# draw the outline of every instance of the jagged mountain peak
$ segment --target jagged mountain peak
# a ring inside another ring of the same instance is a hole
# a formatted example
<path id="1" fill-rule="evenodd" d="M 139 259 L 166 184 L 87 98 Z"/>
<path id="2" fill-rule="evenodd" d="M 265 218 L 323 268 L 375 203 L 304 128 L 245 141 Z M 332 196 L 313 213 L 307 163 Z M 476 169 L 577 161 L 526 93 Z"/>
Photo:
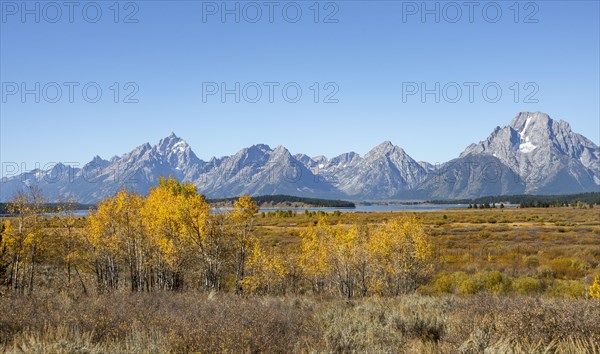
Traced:
<path id="1" fill-rule="evenodd" d="M 323 155 L 320 155 L 313 157 L 312 160 L 317 163 L 321 163 L 322 164 L 327 162 L 328 160 L 328 158 Z"/>
<path id="2" fill-rule="evenodd" d="M 105 167 L 107 166 L 111 163 L 118 160 L 118 157 L 113 157 L 110 161 L 102 158 L 98 155 L 96 155 L 92 160 L 85 165 L 85 168 L 96 167 Z"/>
<path id="3" fill-rule="evenodd" d="M 63 162 L 58 162 L 51 167 L 50 171 L 54 170 L 57 171 L 61 171 L 63 170 L 72 168 L 72 166 L 64 164 Z"/>
<path id="4" fill-rule="evenodd" d="M 186 141 L 172 133 L 153 146 L 146 143 L 119 157 L 115 156 L 108 161 L 96 156 L 81 169 L 60 165 L 46 171 L 36 170 L 8 179 L 3 184 L 0 200 L 6 201 L 25 184 L 39 184 L 50 201 L 66 195 L 72 196 L 85 203 L 93 203 L 115 194 L 125 183 L 138 193 L 146 193 L 157 181 L 160 176 L 172 175 L 181 180 L 196 183 L 199 191 L 210 197 L 224 197 L 245 194 L 284 194 L 330 198 L 345 198 L 375 200 L 410 197 L 410 192 L 417 192 L 418 197 L 439 199 L 470 196 L 482 196 L 490 193 L 509 194 L 531 193 L 538 194 L 550 193 L 554 194 L 597 191 L 600 185 L 600 148 L 590 140 L 572 131 L 568 123 L 562 120 L 553 120 L 543 112 L 519 112 L 508 125 L 495 127 L 485 140 L 469 145 L 459 158 L 438 166 L 423 162 L 417 162 L 401 148 L 390 141 L 386 141 L 376 146 L 363 157 L 351 151 L 331 158 L 301 154 L 292 155 L 284 146 L 271 147 L 265 144 L 257 144 L 240 150 L 233 155 L 214 158 L 207 162 L 198 159 Z M 496 172 L 500 172 L 501 178 L 489 179 Z"/>
<path id="5" fill-rule="evenodd" d="M 164 155 L 176 154 L 180 154 L 192 149 L 187 142 L 173 133 L 172 133 L 165 138 L 161 139 L 156 146 L 156 151 Z"/>
<path id="6" fill-rule="evenodd" d="M 391 141 L 387 140 L 386 140 L 375 147 L 373 150 L 387 150 L 392 149 L 395 147 L 393 143 Z"/>
<path id="7" fill-rule="evenodd" d="M 571 132 L 571 127 L 569 123 L 568 122 L 561 119 L 560 118 L 559 122 L 558 122 L 560 127 L 565 130 Z"/>
<path id="8" fill-rule="evenodd" d="M 273 151 L 276 153 L 289 153 L 289 151 L 284 146 L 280 145 L 278 145 Z"/>
<path id="9" fill-rule="evenodd" d="M 552 192 L 556 193 L 585 191 L 596 185 L 600 185 L 598 175 L 598 167 L 600 167 L 600 151 L 596 145 L 579 134 L 572 132 L 569 124 L 562 120 L 553 120 L 548 114 L 541 112 L 521 112 L 516 115 L 508 126 L 493 131 L 486 140 L 468 146 L 460 156 L 465 157 L 471 155 L 485 154 L 497 157 L 500 161 L 511 169 L 522 179 L 527 182 L 526 193 L 541 193 Z"/>
<path id="10" fill-rule="evenodd" d="M 147 153 L 152 150 L 152 146 L 148 143 L 145 143 L 137 147 L 130 152 L 123 155 L 120 159 L 120 160 L 127 159 L 140 159 Z"/>
<path id="11" fill-rule="evenodd" d="M 251 146 L 250 149 L 257 149 L 263 151 L 272 151 L 273 149 L 267 144 L 255 144 Z"/>
<path id="12" fill-rule="evenodd" d="M 298 160 L 301 161 L 308 163 L 309 163 L 314 160 L 309 156 L 305 154 L 301 153 L 298 153 L 293 156 Z"/>
<path id="13" fill-rule="evenodd" d="M 522 133 L 530 127 L 535 126 L 541 126 L 539 125 L 547 126 L 552 120 L 548 114 L 541 112 L 519 112 L 513 119 L 510 124 L 511 127 L 517 131 Z"/>
<path id="14" fill-rule="evenodd" d="M 337 164 L 341 163 L 346 164 L 357 162 L 361 160 L 361 156 L 358 154 L 354 152 L 347 152 L 349 153 L 344 153 L 333 158 L 328 162 L 332 163 Z"/>
<path id="15" fill-rule="evenodd" d="M 270 153 L 270 159 L 271 159 L 273 163 L 288 164 L 292 163 L 296 163 L 298 162 L 295 158 L 286 147 L 280 145 L 273 149 Z"/>
<path id="16" fill-rule="evenodd" d="M 325 178 L 346 194 L 355 198 L 368 199 L 383 199 L 390 198 L 417 185 L 424 177 L 426 173 L 425 169 L 416 162 L 401 148 L 395 145 L 390 141 L 385 141 L 372 149 L 363 157 L 355 153 L 346 153 L 327 161 L 324 165 Z"/>
<path id="17" fill-rule="evenodd" d="M 375 147 L 365 155 L 365 158 L 369 158 L 378 157 L 382 155 L 388 155 L 394 153 L 398 153 L 402 155 L 406 155 L 405 151 L 400 147 L 395 145 L 390 141 L 385 141 Z"/>
<path id="18" fill-rule="evenodd" d="M 273 150 L 268 145 L 264 144 L 256 144 L 249 147 L 244 148 L 240 150 L 234 155 L 232 157 L 237 159 L 249 161 L 258 160 L 262 160 L 269 157 L 268 156 Z M 228 157 L 223 157 L 224 160 Z"/>
<path id="19" fill-rule="evenodd" d="M 268 154 L 274 150 L 268 145 L 266 144 L 254 144 L 254 145 L 244 148 L 240 150 L 236 153 L 236 155 L 257 156 L 263 156 Z"/>

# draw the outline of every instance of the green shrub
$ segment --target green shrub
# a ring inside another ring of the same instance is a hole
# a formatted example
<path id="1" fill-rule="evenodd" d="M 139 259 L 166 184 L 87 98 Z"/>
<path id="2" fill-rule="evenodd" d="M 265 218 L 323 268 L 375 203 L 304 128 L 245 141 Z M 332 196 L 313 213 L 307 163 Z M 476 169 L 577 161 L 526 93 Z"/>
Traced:
<path id="1" fill-rule="evenodd" d="M 481 289 L 480 285 L 474 278 L 467 275 L 467 274 L 460 272 L 455 273 L 458 276 L 455 278 L 456 290 L 457 293 L 463 295 L 470 295 L 478 293 Z"/>
<path id="2" fill-rule="evenodd" d="M 541 292 L 542 288 L 542 284 L 540 280 L 532 277 L 523 276 L 517 278 L 512 281 L 512 287 L 515 292 L 522 295 L 526 295 L 533 294 Z"/>
<path id="3" fill-rule="evenodd" d="M 478 288 L 494 294 L 503 293 L 507 292 L 510 288 L 510 279 L 498 271 L 492 271 L 488 272 L 478 272 L 473 276 Z"/>
<path id="4" fill-rule="evenodd" d="M 554 282 L 547 291 L 549 295 L 560 297 L 581 298 L 585 297 L 587 289 L 585 285 L 582 281 L 574 280 L 555 280 Z"/>
<path id="5" fill-rule="evenodd" d="M 455 272 L 451 273 L 443 272 L 437 275 L 433 282 L 432 287 L 434 293 L 456 293 L 462 295 L 470 295 L 485 291 L 495 294 L 508 292 L 510 288 L 511 284 L 510 278 L 497 271 L 485 271 L 470 275 L 464 272 Z"/>
<path id="6" fill-rule="evenodd" d="M 440 272 L 435 278 L 433 282 L 433 292 L 438 294 L 445 293 L 449 293 L 453 292 L 454 284 L 454 279 L 453 274 L 445 272 Z"/>

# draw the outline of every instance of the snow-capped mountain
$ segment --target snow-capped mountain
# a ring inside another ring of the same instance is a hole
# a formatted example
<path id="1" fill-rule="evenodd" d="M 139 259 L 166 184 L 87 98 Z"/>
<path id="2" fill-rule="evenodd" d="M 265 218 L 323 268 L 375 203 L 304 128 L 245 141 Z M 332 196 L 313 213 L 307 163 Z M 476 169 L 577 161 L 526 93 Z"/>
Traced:
<path id="1" fill-rule="evenodd" d="M 464 157 L 472 154 L 484 154 L 496 157 L 504 164 L 514 171 L 523 181 L 526 187 L 525 192 L 530 194 L 567 193 L 575 193 L 593 190 L 600 185 L 600 148 L 582 135 L 572 132 L 569 124 L 563 120 L 555 121 L 546 114 L 539 112 L 520 112 L 512 121 L 510 125 L 502 128 L 497 127 L 487 139 L 477 144 L 470 145 L 460 156 Z"/>
<path id="2" fill-rule="evenodd" d="M 197 185 L 199 192 L 214 198 L 235 196 L 245 194 L 259 195 L 272 194 L 282 194 L 304 196 L 319 196 L 328 198 L 341 196 L 328 182 L 321 181 L 308 169 L 291 155 L 288 150 L 280 146 L 274 149 L 266 145 L 256 145 L 242 150 L 232 156 L 212 159 L 208 162 L 200 160 L 183 139 L 171 134 L 154 146 L 147 143 L 120 157 L 116 157 L 108 161 L 97 156 L 81 169 L 59 164 L 47 171 L 34 171 L 10 178 L 3 178 L 0 200 L 7 201 L 18 191 L 30 185 L 36 185 L 40 187 L 48 200 L 55 201 L 65 200 L 73 198 L 82 203 L 95 203 L 114 194 L 121 189 L 125 188 L 144 194 L 153 186 L 157 184 L 159 177 L 173 176 L 183 181 L 191 181 Z"/>
<path id="3" fill-rule="evenodd" d="M 199 178 L 194 180 L 200 192 L 212 197 L 230 197 L 244 194 L 259 195 L 280 194 L 304 196 L 319 196 L 334 197 L 339 195 L 331 185 L 318 180 L 316 176 L 302 163 L 292 156 L 287 149 L 281 146 L 271 149 L 268 145 L 260 144 L 239 151 L 235 155 L 218 159 L 213 159 L 208 163 L 204 173 Z"/>
<path id="4" fill-rule="evenodd" d="M 48 200 L 53 201 L 65 200 L 73 198 L 82 203 L 94 203 L 115 193 L 121 189 L 126 188 L 142 193 L 147 193 L 152 186 L 156 185 L 159 177 L 171 175 L 179 179 L 193 181 L 201 175 L 204 164 L 193 152 L 187 143 L 173 133 L 154 146 L 147 143 L 139 146 L 130 152 L 119 157 L 114 157 L 109 161 L 97 156 L 81 168 L 58 164 L 48 171 L 37 171 L 2 180 L 0 200 L 5 201 L 9 200 L 15 192 L 22 189 L 28 185 L 36 185 L 41 188 Z"/>
<path id="5" fill-rule="evenodd" d="M 283 145 L 275 148 L 260 144 L 243 149 L 233 155 L 204 161 L 198 158 L 186 142 L 172 133 L 154 146 L 146 143 L 123 155 L 106 160 L 97 156 L 81 168 L 58 164 L 47 170 L 35 170 L 15 176 L 3 176 L 0 186 L 0 202 L 9 201 L 16 192 L 32 185 L 39 186 L 49 201 L 74 200 L 83 203 L 95 203 L 125 188 L 144 194 L 157 183 L 160 176 L 174 176 L 180 180 L 193 182 L 201 193 L 213 198 L 237 196 L 243 194 L 259 195 L 276 194 L 361 200 L 404 199 L 446 199 L 529 193 L 534 194 L 565 194 L 600 190 L 600 148 L 582 135 L 572 132 L 568 122 L 552 120 L 546 113 L 521 112 L 517 115 L 508 126 L 495 128 L 486 140 L 468 146 L 459 157 L 439 166 L 413 159 L 401 148 L 387 141 L 375 147 L 364 156 L 351 152 L 332 158 L 322 156 L 310 157 L 304 154 L 292 155 Z"/>
<path id="6" fill-rule="evenodd" d="M 374 148 L 363 157 L 353 152 L 343 154 L 331 159 L 320 156 L 309 160 L 303 157 L 300 160 L 317 175 L 322 177 L 325 181 L 330 183 L 346 196 L 355 199 L 388 199 L 404 191 L 412 189 L 425 179 L 427 172 L 420 164 L 413 159 L 401 148 L 387 141 Z"/>

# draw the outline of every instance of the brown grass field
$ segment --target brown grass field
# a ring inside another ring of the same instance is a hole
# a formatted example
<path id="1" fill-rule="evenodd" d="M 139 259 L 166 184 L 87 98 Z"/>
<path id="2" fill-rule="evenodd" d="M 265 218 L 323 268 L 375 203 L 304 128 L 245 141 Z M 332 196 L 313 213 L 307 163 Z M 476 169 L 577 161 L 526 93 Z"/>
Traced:
<path id="1" fill-rule="evenodd" d="M 427 281 L 412 294 L 390 297 L 371 296 L 346 299 L 330 294 L 314 294 L 309 291 L 286 291 L 279 295 L 236 295 L 230 292 L 205 292 L 194 289 L 171 292 L 132 293 L 125 288 L 111 293 L 97 294 L 93 293 L 94 274 L 82 270 L 81 281 L 89 285 L 90 293 L 83 294 L 76 280 L 68 284 L 63 273 L 58 274 L 47 266 L 37 269 L 37 291 L 29 296 L 17 296 L 5 290 L 0 298 L 0 351 L 20 353 L 147 353 L 151 352 L 304 353 L 600 353 L 600 300 L 590 298 L 588 290 L 595 277 L 600 276 L 600 210 L 597 205 L 594 209 L 578 208 L 445 210 L 415 214 L 423 224 L 434 248 L 434 269 Z M 307 226 L 316 222 L 317 217 L 298 212 L 290 217 L 258 216 L 255 233 L 262 244 L 284 254 L 291 253 L 299 246 L 301 233 Z M 330 224 L 374 226 L 400 215 L 389 213 L 345 213 L 327 216 Z M 85 217 L 76 223 L 76 232 L 84 232 Z M 54 220 L 48 218 L 48 227 L 52 229 Z"/>
<path id="2" fill-rule="evenodd" d="M 424 225 L 434 244 L 436 267 L 439 271 L 453 272 L 458 271 L 470 272 L 484 270 L 499 270 L 511 276 L 534 275 L 545 272 L 550 272 L 558 279 L 591 281 L 595 275 L 600 275 L 600 209 L 565 208 L 541 208 L 522 209 L 518 208 L 469 210 L 463 209 L 415 213 Z M 306 226 L 316 221 L 316 217 L 309 218 L 299 211 L 294 217 L 286 218 L 267 217 L 258 219 L 257 233 L 266 244 L 281 247 L 289 247 L 299 242 L 299 235 Z M 376 225 L 403 213 L 397 212 L 384 213 L 343 213 L 338 216 L 328 216 L 329 224 L 359 224 Z"/>

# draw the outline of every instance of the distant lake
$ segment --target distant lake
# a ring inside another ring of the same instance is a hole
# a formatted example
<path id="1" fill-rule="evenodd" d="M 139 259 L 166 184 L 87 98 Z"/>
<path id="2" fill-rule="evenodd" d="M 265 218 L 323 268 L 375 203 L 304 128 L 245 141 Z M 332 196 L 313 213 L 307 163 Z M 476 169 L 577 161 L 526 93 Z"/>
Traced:
<path id="1" fill-rule="evenodd" d="M 293 210 L 301 213 L 305 210 L 312 212 L 322 211 L 325 212 L 332 212 L 338 210 L 341 212 L 398 212 L 402 211 L 413 212 L 435 211 L 462 208 L 466 208 L 469 204 L 416 204 L 412 205 L 406 204 L 399 204 L 365 205 L 357 204 L 356 208 L 276 208 L 263 208 L 259 209 L 259 212 L 273 212 L 279 210 Z M 87 216 L 90 212 L 87 210 L 76 210 L 73 215 L 80 217 Z M 222 212 L 227 211 L 225 208 L 219 211 Z"/>
<path id="2" fill-rule="evenodd" d="M 286 210 L 293 210 L 301 212 L 305 210 L 312 212 L 319 211 L 330 212 L 338 210 L 341 212 L 382 212 L 405 211 L 432 211 L 453 209 L 462 208 L 467 208 L 469 204 L 420 204 L 408 205 L 408 204 L 366 205 L 357 204 L 355 208 L 308 208 L 304 209 L 268 208 L 260 209 L 260 212 L 265 211 L 263 212 L 275 211 L 279 209 Z"/>

